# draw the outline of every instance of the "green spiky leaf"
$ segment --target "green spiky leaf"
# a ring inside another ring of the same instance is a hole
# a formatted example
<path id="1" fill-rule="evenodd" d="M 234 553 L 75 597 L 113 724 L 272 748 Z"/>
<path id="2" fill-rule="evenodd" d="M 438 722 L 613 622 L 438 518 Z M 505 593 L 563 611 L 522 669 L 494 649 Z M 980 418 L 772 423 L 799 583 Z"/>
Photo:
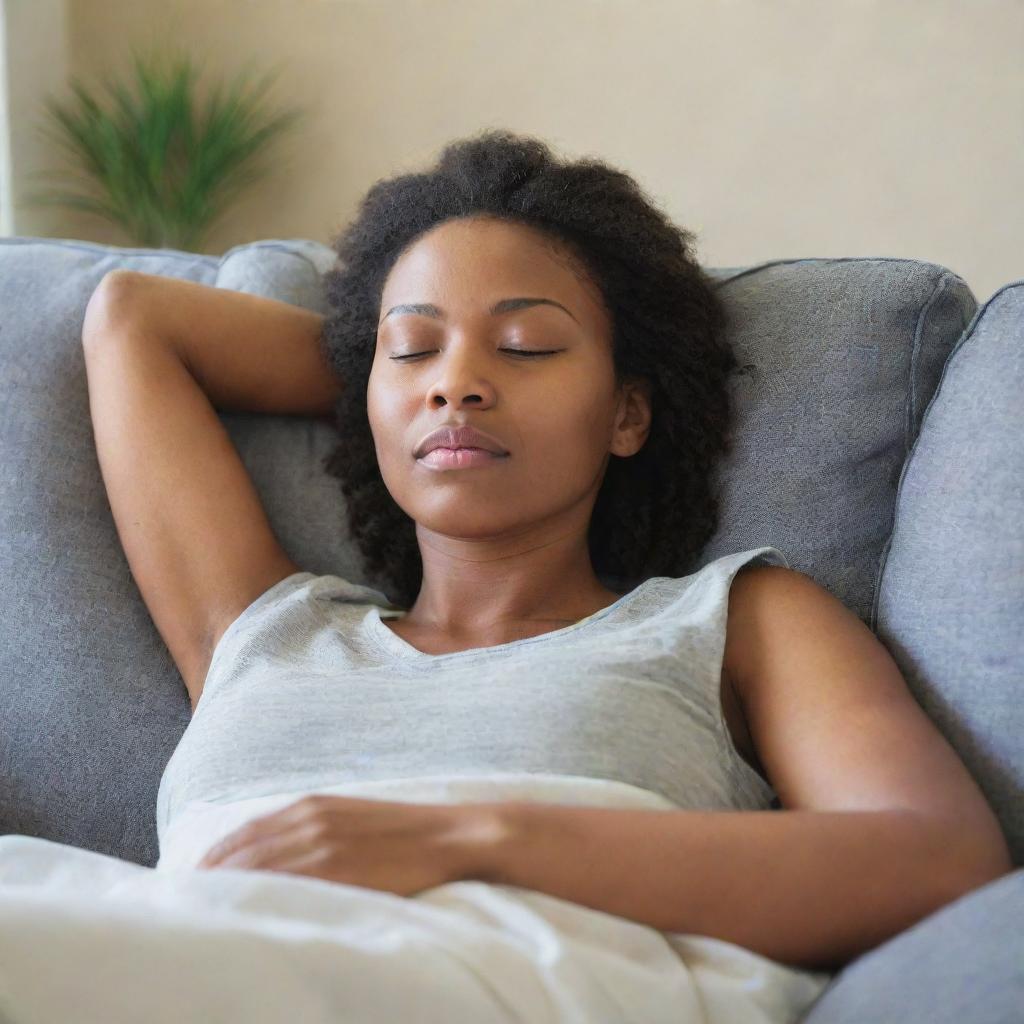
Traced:
<path id="1" fill-rule="evenodd" d="M 265 104 L 265 94 L 277 73 L 267 73 L 253 84 L 248 70 L 231 81 L 214 83 L 204 101 L 197 87 L 199 71 L 187 54 L 167 59 L 133 57 L 134 79 L 130 83 L 108 78 L 104 98 L 74 78 L 70 84 L 71 97 L 63 102 L 48 96 L 44 101 L 47 118 L 39 130 L 67 155 L 85 190 L 36 192 L 27 199 L 31 205 L 60 205 L 103 218 L 120 226 L 140 246 L 194 249 L 243 190 L 267 174 L 266 156 L 274 141 L 305 115 L 296 109 L 273 113 Z"/>

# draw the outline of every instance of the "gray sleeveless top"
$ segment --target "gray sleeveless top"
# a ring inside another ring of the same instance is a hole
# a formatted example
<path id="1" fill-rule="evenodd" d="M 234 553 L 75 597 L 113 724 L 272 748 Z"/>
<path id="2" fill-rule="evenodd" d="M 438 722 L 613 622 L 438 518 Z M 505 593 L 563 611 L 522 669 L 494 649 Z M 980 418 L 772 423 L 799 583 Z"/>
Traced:
<path id="1" fill-rule="evenodd" d="M 686 577 L 652 577 L 586 619 L 541 635 L 489 647 L 436 655 L 420 652 L 385 626 L 381 616 L 398 615 L 382 592 L 333 575 L 296 572 L 266 590 L 230 624 L 215 648 L 200 700 L 161 777 L 156 804 L 159 836 L 188 801 L 224 802 L 358 781 L 508 771 L 564 774 L 616 780 L 657 792 L 684 809 L 767 809 L 775 791 L 735 750 L 723 716 L 720 685 L 731 580 L 748 563 L 789 564 L 776 547 L 762 547 L 721 557 Z"/>

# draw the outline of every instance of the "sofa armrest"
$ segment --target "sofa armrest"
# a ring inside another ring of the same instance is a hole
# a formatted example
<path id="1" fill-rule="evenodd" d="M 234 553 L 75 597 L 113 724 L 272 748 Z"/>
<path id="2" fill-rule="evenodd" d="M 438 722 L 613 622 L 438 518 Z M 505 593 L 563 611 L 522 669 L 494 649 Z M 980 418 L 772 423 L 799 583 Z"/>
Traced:
<path id="1" fill-rule="evenodd" d="M 832 981 L 802 1018 L 803 1024 L 863 1024 L 868 1021 L 923 1024 L 1020 1024 L 1024 997 L 1024 868 L 1019 868 L 953 902 L 846 966 Z"/>

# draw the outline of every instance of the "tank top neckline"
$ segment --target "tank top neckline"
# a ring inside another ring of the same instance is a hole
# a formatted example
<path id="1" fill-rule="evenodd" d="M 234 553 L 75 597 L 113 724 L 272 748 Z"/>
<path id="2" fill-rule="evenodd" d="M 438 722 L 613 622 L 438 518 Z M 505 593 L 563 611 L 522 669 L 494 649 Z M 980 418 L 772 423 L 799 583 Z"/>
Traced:
<path id="1" fill-rule="evenodd" d="M 439 654 L 432 654 L 421 651 L 389 629 L 383 622 L 383 618 L 397 618 L 405 613 L 400 610 L 391 610 L 375 605 L 368 610 L 365 621 L 370 634 L 382 649 L 398 657 L 409 660 L 427 662 L 435 662 L 440 659 L 457 659 L 502 652 L 529 644 L 555 639 L 588 626 L 607 617 L 615 611 L 629 604 L 639 593 L 661 577 L 653 576 L 642 581 L 610 604 L 582 619 L 563 627 L 540 634 L 495 645 Z"/>

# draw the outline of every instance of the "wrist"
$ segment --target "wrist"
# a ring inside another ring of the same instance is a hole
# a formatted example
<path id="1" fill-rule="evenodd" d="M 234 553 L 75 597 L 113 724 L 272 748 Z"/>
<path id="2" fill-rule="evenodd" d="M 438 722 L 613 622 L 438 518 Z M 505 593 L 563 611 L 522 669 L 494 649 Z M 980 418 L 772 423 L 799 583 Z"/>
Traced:
<path id="1" fill-rule="evenodd" d="M 520 805 L 510 801 L 455 805 L 450 805 L 453 815 L 452 824 L 447 836 L 447 843 L 454 880 L 478 880 L 501 884 L 505 879 L 507 858 L 522 832 L 522 815 Z"/>

